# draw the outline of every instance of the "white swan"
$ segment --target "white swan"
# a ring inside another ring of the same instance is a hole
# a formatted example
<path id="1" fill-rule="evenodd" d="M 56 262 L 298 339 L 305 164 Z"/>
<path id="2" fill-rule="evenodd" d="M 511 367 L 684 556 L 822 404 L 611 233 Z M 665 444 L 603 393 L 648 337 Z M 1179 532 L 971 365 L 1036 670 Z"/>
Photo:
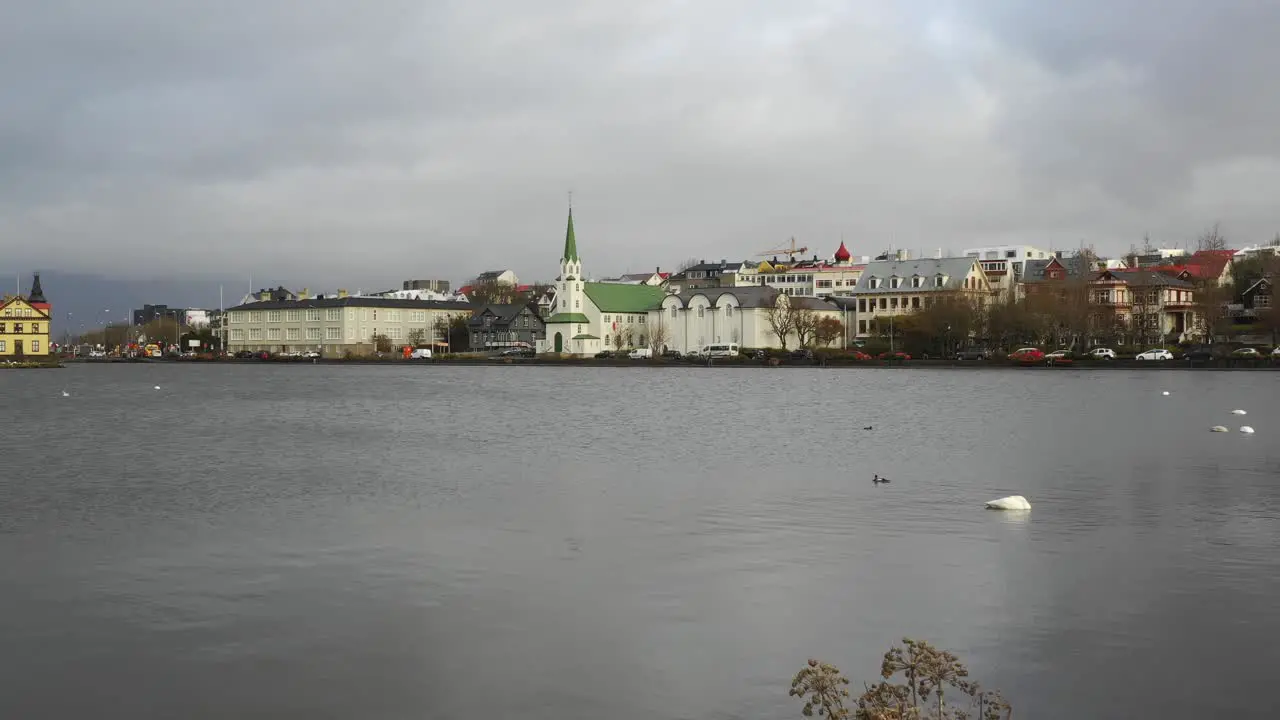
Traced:
<path id="1" fill-rule="evenodd" d="M 157 385 L 153 388 L 156 390 L 160 390 L 162 388 L 158 385 Z"/>
<path id="2" fill-rule="evenodd" d="M 1007 510 L 1018 510 L 1023 511 L 1031 509 L 1031 505 L 1024 496 L 1016 495 L 989 501 L 985 504 L 986 509 Z"/>
<path id="3" fill-rule="evenodd" d="M 1241 409 L 1235 409 L 1230 412 L 1235 415 L 1246 415 L 1247 413 L 1245 410 Z"/>
<path id="4" fill-rule="evenodd" d="M 1239 432 L 1246 434 L 1254 434 L 1254 429 L 1249 426 L 1243 426 L 1239 428 Z"/>
<path id="5" fill-rule="evenodd" d="M 64 390 L 61 392 L 62 396 L 63 397 L 70 397 L 70 393 Z"/>
<path id="6" fill-rule="evenodd" d="M 1214 426 L 1209 430 L 1212 432 L 1225 433 L 1229 431 L 1225 426 L 1219 426 Z"/>
<path id="7" fill-rule="evenodd" d="M 1169 391 L 1164 391 L 1160 394 L 1162 394 L 1162 396 L 1168 396 L 1170 395 Z"/>

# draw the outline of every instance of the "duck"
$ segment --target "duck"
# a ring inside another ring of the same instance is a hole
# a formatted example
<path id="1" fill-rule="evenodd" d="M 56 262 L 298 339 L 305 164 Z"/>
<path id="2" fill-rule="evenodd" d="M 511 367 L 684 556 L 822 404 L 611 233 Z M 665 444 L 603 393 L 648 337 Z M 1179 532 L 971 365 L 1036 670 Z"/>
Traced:
<path id="1" fill-rule="evenodd" d="M 872 430 L 873 428 L 873 426 L 866 426 L 862 429 L 867 430 Z"/>
<path id="2" fill-rule="evenodd" d="M 875 474 L 873 478 L 873 484 L 877 485 L 880 484 L 890 484 L 890 479 L 882 477 L 877 474 Z"/>

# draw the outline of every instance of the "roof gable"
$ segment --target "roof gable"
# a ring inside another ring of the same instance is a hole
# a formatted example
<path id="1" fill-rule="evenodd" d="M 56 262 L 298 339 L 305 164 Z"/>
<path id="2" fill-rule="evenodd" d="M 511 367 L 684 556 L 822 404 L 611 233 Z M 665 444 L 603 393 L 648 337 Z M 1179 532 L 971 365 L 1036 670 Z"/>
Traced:
<path id="1" fill-rule="evenodd" d="M 646 312 L 659 306 L 666 293 L 661 287 L 645 285 L 633 285 L 589 282 L 583 284 L 583 289 L 588 298 L 601 312 L 614 312 L 631 313 Z"/>
<path id="2" fill-rule="evenodd" d="M 1259 279 L 1253 283 L 1240 294 L 1245 295 L 1250 295 L 1258 293 L 1270 293 L 1272 289 L 1272 285 L 1270 279 L 1264 277 Z"/>
<path id="3" fill-rule="evenodd" d="M 48 313 L 41 309 L 40 305 L 31 303 L 24 298 L 15 296 L 10 298 L 4 302 L 0 302 L 0 317 L 25 317 L 41 319 L 49 319 Z M 23 311 L 30 311 L 28 314 Z"/>

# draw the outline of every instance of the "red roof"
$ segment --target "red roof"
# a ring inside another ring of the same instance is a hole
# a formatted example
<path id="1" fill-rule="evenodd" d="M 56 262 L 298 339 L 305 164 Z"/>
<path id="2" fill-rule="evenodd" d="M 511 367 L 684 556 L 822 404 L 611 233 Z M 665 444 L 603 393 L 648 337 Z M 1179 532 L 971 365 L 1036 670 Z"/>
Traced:
<path id="1" fill-rule="evenodd" d="M 466 285 L 458 288 L 457 292 L 464 295 L 469 293 L 473 289 L 473 285 Z"/>
<path id="2" fill-rule="evenodd" d="M 838 262 L 846 262 L 851 258 L 851 254 L 847 249 L 843 241 L 842 240 L 833 258 Z"/>

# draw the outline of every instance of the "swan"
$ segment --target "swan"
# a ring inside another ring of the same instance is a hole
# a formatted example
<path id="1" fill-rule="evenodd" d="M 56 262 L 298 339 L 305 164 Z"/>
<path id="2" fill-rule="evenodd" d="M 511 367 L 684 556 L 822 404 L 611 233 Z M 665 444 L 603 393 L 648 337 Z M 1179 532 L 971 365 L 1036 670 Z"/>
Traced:
<path id="1" fill-rule="evenodd" d="M 70 397 L 70 393 L 63 389 L 61 393 L 62 397 Z"/>
<path id="2" fill-rule="evenodd" d="M 1243 426 L 1239 428 L 1239 432 L 1246 434 L 1254 434 L 1254 429 L 1249 426 Z"/>
<path id="3" fill-rule="evenodd" d="M 1024 496 L 1016 495 L 989 501 L 985 504 L 986 509 L 1007 510 L 1017 510 L 1022 511 L 1031 510 L 1031 505 Z"/>
<path id="4" fill-rule="evenodd" d="M 1223 433 L 1228 432 L 1228 428 L 1224 426 L 1218 425 L 1220 426 L 1213 426 L 1209 431 L 1214 432 Z"/>
<path id="5" fill-rule="evenodd" d="M 1169 391 L 1164 391 L 1160 394 L 1162 394 L 1162 396 L 1168 396 L 1170 395 Z"/>
<path id="6" fill-rule="evenodd" d="M 162 388 L 158 385 L 157 385 L 153 387 L 155 388 L 154 389 L 158 391 L 159 390 Z"/>
<path id="7" fill-rule="evenodd" d="M 1230 412 L 1234 415 L 1246 415 L 1247 413 L 1245 410 L 1241 409 L 1235 409 Z"/>

